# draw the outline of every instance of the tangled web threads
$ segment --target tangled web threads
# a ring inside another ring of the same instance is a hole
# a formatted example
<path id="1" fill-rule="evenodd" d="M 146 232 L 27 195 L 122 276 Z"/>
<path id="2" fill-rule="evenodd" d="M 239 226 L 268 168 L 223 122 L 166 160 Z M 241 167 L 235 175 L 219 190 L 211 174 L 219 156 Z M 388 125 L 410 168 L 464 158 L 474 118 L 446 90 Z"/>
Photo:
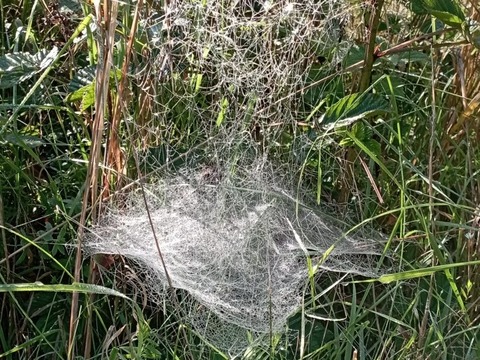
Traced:
<path id="1" fill-rule="evenodd" d="M 353 42 L 345 41 L 344 28 L 355 8 L 349 1 L 315 0 L 296 1 L 284 0 L 239 0 L 205 1 L 176 0 L 166 9 L 158 10 L 142 21 L 150 50 L 149 61 L 131 77 L 137 79 L 143 91 L 141 100 L 149 111 L 136 125 L 144 124 L 141 133 L 153 142 L 162 137 L 159 129 L 173 129 L 172 119 L 188 119 L 209 132 L 222 112 L 223 123 L 272 125 L 271 132 L 280 124 L 289 125 L 305 118 L 318 105 L 323 87 L 312 87 L 313 83 L 338 67 L 346 56 Z"/>
<path id="2" fill-rule="evenodd" d="M 317 274 L 327 271 L 337 271 L 375 277 L 370 261 L 377 252 L 376 243 L 354 235 L 346 236 L 325 216 L 297 201 L 291 186 L 285 185 L 265 161 L 253 161 L 249 167 L 223 167 L 220 175 L 201 170 L 166 176 L 147 187 L 147 197 L 153 225 L 169 277 L 181 300 L 181 315 L 200 335 L 219 348 L 238 355 L 254 339 L 261 343 L 272 332 L 283 333 L 288 318 L 300 308 L 302 291 L 308 278 L 307 258 L 318 268 Z M 152 146 L 171 134 L 176 142 L 179 133 L 188 133 L 182 124 L 191 124 L 206 137 L 230 126 L 242 134 L 260 123 L 263 136 L 276 137 L 284 126 L 294 125 L 313 112 L 322 96 L 322 89 L 311 85 L 339 64 L 350 46 L 341 36 L 343 19 L 348 19 L 352 4 L 347 1 L 318 0 L 292 1 L 249 1 L 245 0 L 203 1 L 179 0 L 141 22 L 148 39 L 150 59 L 138 73 L 132 74 L 143 85 L 142 108 L 150 107 L 142 119 L 135 119 L 136 132 L 145 138 L 140 142 Z M 134 260 L 152 299 L 166 301 L 167 278 L 162 265 L 140 191 L 133 191 L 122 207 L 112 206 L 86 239 L 85 248 L 87 254 L 119 254 Z M 322 68 L 314 62 L 321 56 L 327 62 Z M 224 152 L 223 144 L 218 144 L 218 153 Z"/>
<path id="3" fill-rule="evenodd" d="M 261 343 L 267 333 L 283 333 L 288 318 L 300 308 L 303 290 L 308 278 L 307 256 L 319 271 L 335 271 L 372 276 L 376 276 L 369 261 L 378 251 L 375 242 L 343 235 L 341 231 L 314 210 L 302 205 L 285 190 L 274 184 L 274 179 L 264 165 L 255 164 L 245 171 L 235 170 L 211 181 L 203 172 L 192 172 L 185 176 L 176 176 L 158 181 L 147 188 L 148 199 L 152 220 L 172 286 L 181 292 L 183 318 L 202 336 L 219 348 L 238 354 L 248 346 L 248 332 Z M 149 293 L 158 301 L 166 300 L 167 279 L 160 260 L 141 194 L 137 191 L 130 194 L 125 209 L 111 208 L 86 239 L 87 254 L 120 254 L 133 260 L 144 275 Z"/>

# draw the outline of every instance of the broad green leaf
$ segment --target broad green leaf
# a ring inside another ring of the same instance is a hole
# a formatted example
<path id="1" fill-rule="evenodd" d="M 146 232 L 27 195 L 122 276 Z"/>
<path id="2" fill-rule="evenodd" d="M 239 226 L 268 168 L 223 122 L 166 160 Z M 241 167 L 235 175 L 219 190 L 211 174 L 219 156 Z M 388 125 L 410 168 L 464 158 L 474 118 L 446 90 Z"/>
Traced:
<path id="1" fill-rule="evenodd" d="M 446 24 L 451 26 L 453 27 L 460 28 L 463 22 L 463 20 L 459 17 L 455 15 L 451 14 L 447 12 L 436 11 L 432 10 L 431 14 Z"/>
<path id="2" fill-rule="evenodd" d="M 67 96 L 66 101 L 69 102 L 80 101 L 83 99 L 85 92 L 92 91 L 94 91 L 94 83 L 89 83 L 91 84 L 86 85 L 71 93 Z"/>
<path id="3" fill-rule="evenodd" d="M 50 55 L 56 55 L 50 60 L 45 63 L 42 59 L 42 66 L 46 66 L 44 70 L 39 72 L 40 74 L 38 78 L 35 83 L 31 86 L 27 94 L 26 94 L 5 123 L 3 123 L 0 129 L 0 133 L 4 132 L 10 124 L 17 120 L 18 117 L 24 106 L 43 83 L 52 70 L 54 65 L 59 61 L 62 56 L 66 53 L 68 49 L 71 49 L 71 45 L 74 41 L 88 25 L 89 25 L 93 18 L 93 14 L 89 14 L 82 20 L 73 33 L 69 39 L 65 44 L 60 51 L 50 52 L 48 57 L 50 58 Z"/>
<path id="4" fill-rule="evenodd" d="M 0 89 L 4 89 L 12 87 L 32 77 L 47 68 L 55 59 L 58 53 L 58 48 L 56 46 L 50 50 L 43 49 L 35 54 L 31 54 L 27 52 L 20 52 L 10 53 L 0 56 Z"/>
<path id="5" fill-rule="evenodd" d="M 125 299 L 129 299 L 127 296 L 115 290 L 107 288 L 102 286 L 91 284 L 78 283 L 68 284 L 44 284 L 40 282 L 36 282 L 32 283 L 4 284 L 0 284 L 0 292 L 36 292 L 40 291 L 45 292 L 67 292 L 90 293 L 100 294 L 105 295 L 109 295 L 121 297 Z"/>
<path id="6" fill-rule="evenodd" d="M 428 13 L 424 7 L 423 0 L 411 0 L 410 3 L 410 7 L 413 13 L 416 14 L 423 15 Z"/>
<path id="7" fill-rule="evenodd" d="M 381 146 L 379 142 L 378 141 L 371 138 L 369 139 L 365 139 L 363 142 L 366 148 L 372 153 L 378 157 L 380 157 L 381 153 Z"/>
<path id="8" fill-rule="evenodd" d="M 363 147 L 367 149 L 371 153 L 379 157 L 381 153 L 381 147 L 380 143 L 372 138 L 372 130 L 368 126 L 361 122 L 357 122 L 352 126 L 352 130 L 349 132 L 343 132 L 344 137 L 339 143 L 341 146 L 350 147 L 356 144 L 355 140 L 361 142 Z"/>
<path id="9" fill-rule="evenodd" d="M 349 125 L 362 118 L 375 115 L 382 114 L 389 112 L 389 102 L 381 95 L 369 93 L 354 93 L 356 94 L 347 95 L 329 108 L 320 120 L 321 125 L 332 125 L 333 128 Z"/>
<path id="10" fill-rule="evenodd" d="M 357 138 L 361 141 L 363 142 L 368 138 L 371 136 L 371 131 L 369 131 L 363 123 L 359 122 L 356 122 L 352 127 L 351 133 Z M 354 145 L 355 144 L 351 137 L 346 133 L 348 132 L 341 130 L 343 129 L 339 129 L 337 133 L 344 138 L 340 141 L 339 145 L 341 146 L 345 146 L 349 147 Z"/>
<path id="11" fill-rule="evenodd" d="M 68 87 L 69 93 L 72 93 L 82 88 L 95 82 L 96 66 L 87 66 L 87 67 L 79 69 L 75 74 L 70 83 Z M 120 80 L 122 76 L 121 68 L 110 72 L 110 86 L 115 85 L 115 82 Z"/>
<path id="12" fill-rule="evenodd" d="M 89 84 L 80 88 L 67 96 L 66 101 L 69 102 L 81 101 L 81 110 L 85 110 L 94 105 L 95 101 L 95 85 L 93 82 Z"/>
<path id="13" fill-rule="evenodd" d="M 412 10 L 417 13 L 426 13 L 432 15 L 440 20 L 446 24 L 459 29 L 466 19 L 465 15 L 458 1 L 459 0 L 416 0 L 412 2 Z"/>
<path id="14" fill-rule="evenodd" d="M 353 125 L 352 130 L 353 134 L 358 138 L 362 140 L 364 140 L 369 139 L 372 135 L 372 131 L 366 127 L 364 123 L 358 122 Z"/>
<path id="15" fill-rule="evenodd" d="M 88 67 L 78 69 L 72 79 L 68 87 L 69 94 L 78 90 L 95 82 L 95 76 L 96 66 L 86 66 Z"/>
<path id="16" fill-rule="evenodd" d="M 348 53 L 344 60 L 344 66 L 347 67 L 359 62 L 363 60 L 365 55 L 365 46 L 363 45 L 359 45 L 355 44 L 353 45 L 352 45 L 348 52 Z"/>
<path id="17" fill-rule="evenodd" d="M 69 93 L 64 101 L 69 102 L 81 101 L 81 110 L 85 110 L 93 106 L 95 102 L 95 67 L 92 66 L 80 69 L 75 75 L 69 85 Z M 110 86 L 115 87 L 116 82 L 120 80 L 122 75 L 120 69 L 115 71 L 111 71 L 110 76 Z"/>
<path id="18" fill-rule="evenodd" d="M 81 110 L 83 111 L 91 107 L 95 104 L 95 93 L 94 89 L 96 85 L 92 83 L 90 87 L 88 87 L 88 91 L 84 91 L 81 103 Z"/>

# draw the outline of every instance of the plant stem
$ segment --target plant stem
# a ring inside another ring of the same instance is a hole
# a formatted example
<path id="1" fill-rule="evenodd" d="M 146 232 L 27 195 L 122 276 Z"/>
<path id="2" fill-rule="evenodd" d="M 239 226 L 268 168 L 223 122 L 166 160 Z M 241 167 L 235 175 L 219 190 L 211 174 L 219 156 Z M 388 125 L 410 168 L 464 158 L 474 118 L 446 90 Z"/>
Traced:
<path id="1" fill-rule="evenodd" d="M 367 47 L 365 51 L 364 64 L 361 76 L 359 92 L 364 92 L 369 87 L 371 79 L 371 74 L 373 66 L 375 60 L 375 56 L 376 37 L 381 13 L 384 2 L 384 0 L 374 0 L 371 5 L 372 9 L 369 20 L 369 29 L 368 43 Z"/>

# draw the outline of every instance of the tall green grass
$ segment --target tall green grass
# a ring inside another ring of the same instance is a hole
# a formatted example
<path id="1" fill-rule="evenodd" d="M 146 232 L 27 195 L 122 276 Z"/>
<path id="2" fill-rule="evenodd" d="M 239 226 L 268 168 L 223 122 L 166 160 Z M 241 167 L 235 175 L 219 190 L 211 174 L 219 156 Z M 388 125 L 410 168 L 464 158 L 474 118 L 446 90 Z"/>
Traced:
<path id="1" fill-rule="evenodd" d="M 378 13 L 377 38 L 369 38 L 365 26 L 367 9 L 356 7 L 343 35 L 357 43 L 337 70 L 316 55 L 305 86 L 295 94 L 282 94 L 284 101 L 302 102 L 304 117 L 279 126 L 254 118 L 255 96 L 248 94 L 237 102 L 248 110 L 240 126 L 228 111 L 230 93 L 218 98 L 207 91 L 220 81 L 208 69 L 209 48 L 165 79 L 156 72 L 151 35 L 133 18 L 151 19 L 164 11 L 164 3 L 119 2 L 116 27 L 108 35 L 116 44 L 111 54 L 113 70 L 96 79 L 104 85 L 106 97 L 101 101 L 94 85 L 106 39 L 87 26 L 106 8 L 83 4 L 75 13 L 62 17 L 59 9 L 38 1 L 20 3 L 2 0 L 0 16 L 1 51 L 0 72 L 0 359 L 68 358 L 123 359 L 226 359 L 230 356 L 217 349 L 188 326 L 178 321 L 175 306 L 153 307 L 127 259 L 106 257 L 74 263 L 78 230 L 93 223 L 111 196 L 171 158 L 176 166 L 193 153 L 211 152 L 207 145 L 210 138 L 221 139 L 225 133 L 242 139 L 247 132 L 263 151 L 310 189 L 313 198 L 347 223 L 372 226 L 386 235 L 384 254 L 377 266 L 388 266 L 389 272 L 375 281 L 341 276 L 312 276 L 302 307 L 287 325 L 299 334 L 294 338 L 271 337 L 269 349 L 251 347 L 244 355 L 245 359 L 479 359 L 479 286 L 478 177 L 480 158 L 478 147 L 478 102 L 472 101 L 479 87 L 478 66 L 470 57 L 478 58 L 478 50 L 462 36 L 462 16 L 479 19 L 472 1 L 428 2 L 443 9 L 436 12 L 417 1 L 386 2 Z M 357 119 L 346 125 L 326 128 L 317 121 L 322 114 L 334 124 L 340 117 Z M 345 97 L 366 89 L 356 106 L 344 107 Z M 92 176 L 87 167 L 93 156 L 99 156 L 98 175 Z M 59 51 L 43 58 L 33 56 L 45 48 L 49 52 L 55 43 Z M 120 71 L 123 67 L 143 70 L 136 79 Z M 376 94 L 384 100 L 377 108 L 368 108 Z M 148 159 L 137 168 L 134 153 Z M 378 49 L 360 44 L 371 39 Z M 364 67 L 374 52 L 373 68 Z M 105 116 L 100 119 L 98 106 L 105 106 Z M 91 197 L 83 197 L 87 188 L 94 190 Z M 460 78 L 461 63 L 468 78 Z M 199 14 L 195 22 L 209 22 Z M 168 41 L 173 34 L 166 34 L 161 41 Z"/>

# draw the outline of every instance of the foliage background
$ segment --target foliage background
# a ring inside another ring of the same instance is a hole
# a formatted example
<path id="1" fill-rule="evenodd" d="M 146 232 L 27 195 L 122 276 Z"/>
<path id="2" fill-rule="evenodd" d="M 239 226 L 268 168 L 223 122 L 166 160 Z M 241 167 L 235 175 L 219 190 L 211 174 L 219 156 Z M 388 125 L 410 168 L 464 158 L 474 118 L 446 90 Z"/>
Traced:
<path id="1" fill-rule="evenodd" d="M 397 266 L 387 283 L 354 283 L 353 279 L 329 292 L 320 291 L 339 280 L 334 278 L 316 284 L 318 292 L 288 325 L 299 330 L 298 339 L 283 339 L 269 349 L 250 349 L 245 358 L 380 359 L 479 359 L 478 338 L 479 315 L 478 146 L 480 10 L 474 0 L 451 0 L 311 2 L 328 8 L 331 22 L 319 17 L 318 43 L 285 42 L 280 50 L 246 45 L 269 43 L 261 36 L 270 31 L 286 38 L 293 24 L 269 23 L 266 4 L 258 1 L 200 1 L 59 3 L 1 0 L 0 109 L 0 233 L 1 299 L 0 358 L 227 358 L 196 336 L 194 330 L 175 322 L 175 309 L 152 309 L 141 290 L 134 305 L 104 288 L 131 294 L 138 290 L 128 260 L 108 256 L 85 260 L 71 247 L 102 212 L 102 204 L 160 166 L 177 167 L 195 160 L 210 166 L 220 148 L 211 148 L 212 139 L 230 148 L 248 141 L 311 191 L 310 195 L 333 214 L 350 224 L 366 223 L 388 235 L 386 250 L 394 252 Z M 213 25 L 221 34 L 235 9 L 246 23 L 236 25 L 237 52 L 210 52 L 221 38 L 199 31 Z M 182 11 L 195 26 L 187 33 L 182 23 L 170 24 L 174 11 Z M 284 73 L 273 66 L 287 53 L 294 54 Z M 218 69 L 234 56 L 243 56 L 243 66 Z M 273 61 L 248 68 L 251 59 L 264 59 L 264 53 Z M 207 39 L 212 41 L 212 49 L 198 48 Z M 284 2 L 277 6 L 284 11 L 293 3 Z M 283 77 L 288 87 L 276 87 Z M 417 271 L 437 266 L 437 272 Z M 415 271 L 409 280 L 404 275 L 408 270 Z M 310 317 L 312 308 L 322 316 Z M 260 90 L 247 87 L 254 81 Z"/>

